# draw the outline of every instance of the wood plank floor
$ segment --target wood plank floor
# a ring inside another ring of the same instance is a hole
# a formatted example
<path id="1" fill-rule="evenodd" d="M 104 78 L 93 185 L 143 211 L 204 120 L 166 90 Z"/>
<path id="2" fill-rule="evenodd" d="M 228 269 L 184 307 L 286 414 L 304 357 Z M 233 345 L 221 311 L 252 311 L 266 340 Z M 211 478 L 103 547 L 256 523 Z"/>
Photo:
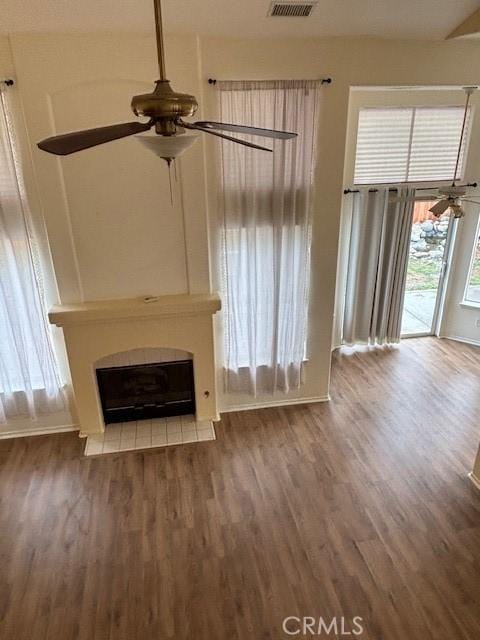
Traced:
<path id="1" fill-rule="evenodd" d="M 73 433 L 0 442 L 0 639 L 5 640 L 218 640 L 278 640 L 287 637 L 281 625 L 285 616 L 346 619 L 346 632 L 354 616 L 363 617 L 362 640 L 478 640 L 480 636 L 480 494 L 467 479 L 480 437 L 480 350 L 457 343 L 432 339 L 405 340 L 400 348 L 337 353 L 334 357 L 331 403 L 228 414 L 217 427 L 217 441 L 92 458 L 82 458 L 82 444 Z M 316 636 L 343 638 L 339 632 Z"/>

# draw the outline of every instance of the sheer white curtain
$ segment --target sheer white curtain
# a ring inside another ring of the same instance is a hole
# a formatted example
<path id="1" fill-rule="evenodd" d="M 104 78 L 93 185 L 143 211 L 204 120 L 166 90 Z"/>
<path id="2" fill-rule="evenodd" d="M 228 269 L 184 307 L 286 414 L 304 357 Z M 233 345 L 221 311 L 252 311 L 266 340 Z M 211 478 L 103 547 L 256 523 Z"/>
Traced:
<path id="1" fill-rule="evenodd" d="M 223 188 L 223 302 L 225 318 L 225 390 L 254 394 L 299 388 L 306 347 L 310 270 L 311 216 L 311 190 L 313 175 L 316 121 L 318 117 L 319 85 L 316 81 L 271 81 L 267 82 L 219 82 L 222 121 L 297 132 L 298 138 L 287 141 L 262 140 L 273 147 L 273 153 L 255 150 L 231 143 L 222 142 Z M 254 142 L 260 139 L 248 138 Z"/>
<path id="2" fill-rule="evenodd" d="M 22 178 L 20 157 L 13 124 L 12 97 L 7 94 L 15 89 L 2 89 L 0 93 L 0 403 L 0 423 L 10 418 L 25 415 L 35 419 L 39 414 L 65 410 L 65 402 L 50 339 L 39 279 L 35 264 L 29 220 Z"/>
<path id="3" fill-rule="evenodd" d="M 382 188 L 375 192 L 364 189 L 357 193 L 351 194 L 352 202 L 347 278 L 343 322 L 343 343 L 348 345 L 359 344 L 386 344 L 399 342 L 409 253 L 409 245 L 414 205 L 414 189 L 403 188 L 394 193 Z M 394 201 L 390 201 L 390 195 L 395 196 Z"/>

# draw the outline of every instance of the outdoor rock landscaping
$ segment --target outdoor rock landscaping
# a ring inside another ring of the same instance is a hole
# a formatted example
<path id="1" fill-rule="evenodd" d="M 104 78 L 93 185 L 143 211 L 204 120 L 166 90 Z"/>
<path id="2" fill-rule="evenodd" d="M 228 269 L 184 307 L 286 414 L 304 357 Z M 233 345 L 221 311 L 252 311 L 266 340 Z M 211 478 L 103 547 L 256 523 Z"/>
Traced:
<path id="1" fill-rule="evenodd" d="M 426 220 L 422 222 L 417 222 L 412 225 L 412 229 L 410 247 L 410 257 L 407 281 L 407 290 L 419 290 L 432 289 L 436 288 L 444 250 L 449 223 L 449 217 L 445 216 L 438 220 Z"/>
<path id="2" fill-rule="evenodd" d="M 442 258 L 446 239 L 449 223 L 449 218 L 447 217 L 437 221 L 427 220 L 423 222 L 415 223 L 412 226 L 410 250 L 411 255 L 418 258 L 425 258 L 437 260 Z"/>

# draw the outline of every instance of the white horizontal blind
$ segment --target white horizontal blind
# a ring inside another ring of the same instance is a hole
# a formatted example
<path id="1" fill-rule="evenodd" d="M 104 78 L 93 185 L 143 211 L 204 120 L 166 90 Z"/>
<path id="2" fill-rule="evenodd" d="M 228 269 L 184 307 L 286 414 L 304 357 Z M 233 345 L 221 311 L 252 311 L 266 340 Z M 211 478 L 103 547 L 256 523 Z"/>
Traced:
<path id="1" fill-rule="evenodd" d="M 359 114 L 354 181 L 356 185 L 369 184 L 380 184 L 451 180 L 454 173 L 457 153 L 461 135 L 464 107 L 460 106 L 446 107 L 362 108 Z M 466 132 L 457 177 L 461 179 L 463 175 L 467 143 L 470 131 L 471 112 L 469 109 Z"/>

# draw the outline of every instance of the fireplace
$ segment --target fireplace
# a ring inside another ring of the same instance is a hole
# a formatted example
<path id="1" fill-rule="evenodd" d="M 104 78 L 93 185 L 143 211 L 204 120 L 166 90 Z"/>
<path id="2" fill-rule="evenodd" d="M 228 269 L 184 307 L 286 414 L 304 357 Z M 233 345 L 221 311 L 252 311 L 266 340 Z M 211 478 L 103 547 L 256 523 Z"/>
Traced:
<path id="1" fill-rule="evenodd" d="M 193 368 L 194 394 L 191 398 L 195 408 L 193 412 L 197 421 L 219 420 L 216 398 L 216 380 L 213 315 L 222 307 L 216 294 L 179 294 L 155 297 L 92 301 L 58 306 L 51 309 L 49 315 L 50 321 L 63 329 L 71 376 L 74 405 L 81 437 L 103 433 L 106 426 L 96 370 L 106 368 L 123 368 L 133 365 L 141 366 L 156 363 L 163 366 L 168 362 L 190 360 L 190 364 L 184 366 Z M 139 357 L 138 350 L 148 350 L 151 357 L 151 348 L 176 351 L 165 358 L 156 356 L 148 358 L 148 362 Z M 161 406 L 165 401 L 156 399 L 154 404 Z M 120 355 L 128 353 L 132 356 L 126 360 Z M 137 404 L 129 402 L 130 412 Z M 121 406 L 124 410 L 127 404 L 122 402 Z"/>
<path id="2" fill-rule="evenodd" d="M 104 420 L 105 424 L 160 417 L 195 414 L 195 395 L 194 388 L 193 367 L 191 359 L 179 361 L 101 368 L 96 370 L 97 380 Z"/>

